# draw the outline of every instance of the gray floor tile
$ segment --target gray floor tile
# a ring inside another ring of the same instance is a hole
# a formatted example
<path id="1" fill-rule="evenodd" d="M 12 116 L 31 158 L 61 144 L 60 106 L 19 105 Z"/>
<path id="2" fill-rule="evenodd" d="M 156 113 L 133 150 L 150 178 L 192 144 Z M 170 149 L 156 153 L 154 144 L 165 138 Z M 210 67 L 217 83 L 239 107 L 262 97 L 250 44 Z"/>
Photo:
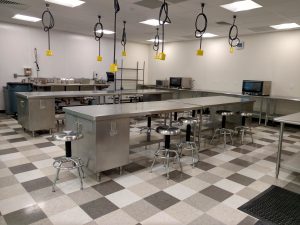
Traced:
<path id="1" fill-rule="evenodd" d="M 199 218 L 188 224 L 189 225 L 224 225 L 223 223 L 206 214 L 203 215 L 199 217 Z"/>
<path id="2" fill-rule="evenodd" d="M 35 205 L 10 213 L 5 215 L 4 217 L 8 225 L 27 225 L 43 219 L 47 217 L 43 211 L 36 205 Z"/>
<path id="3" fill-rule="evenodd" d="M 118 209 L 119 208 L 107 199 L 103 197 L 87 203 L 86 203 L 80 206 L 92 219 L 95 219 L 102 216 L 114 211 Z"/>
<path id="4" fill-rule="evenodd" d="M 7 140 L 8 142 L 13 143 L 27 141 L 27 139 L 23 137 L 19 138 L 16 138 Z"/>
<path id="5" fill-rule="evenodd" d="M 200 193 L 196 193 L 196 194 L 184 200 L 184 202 L 185 202 L 197 209 L 202 210 L 200 211 L 205 212 L 218 205 L 219 203 L 219 202 L 205 195 Z"/>
<path id="6" fill-rule="evenodd" d="M 250 216 L 247 216 L 246 218 L 241 221 L 238 225 L 254 225 L 258 220 Z"/>
<path id="7" fill-rule="evenodd" d="M 207 171 L 215 167 L 214 165 L 201 161 L 199 161 L 195 166 L 200 169 L 206 171 Z"/>
<path id="8" fill-rule="evenodd" d="M 179 201 L 178 199 L 166 193 L 166 192 L 161 191 L 145 198 L 146 202 L 147 201 L 156 207 L 162 210 L 163 210 L 175 204 Z"/>
<path id="9" fill-rule="evenodd" d="M 112 180 L 109 181 L 95 185 L 96 186 L 93 186 L 94 189 L 104 196 L 108 195 L 121 190 L 125 188 L 124 187 Z"/>
<path id="10" fill-rule="evenodd" d="M 252 163 L 249 162 L 241 159 L 236 159 L 232 160 L 229 162 L 243 167 L 247 167 L 251 165 Z"/>
<path id="11" fill-rule="evenodd" d="M 46 177 L 41 177 L 43 178 L 37 178 L 39 179 L 32 180 L 22 183 L 23 187 L 28 191 L 26 192 L 30 192 L 41 189 L 51 186 L 52 186 L 53 182 L 48 179 L 50 178 Z"/>
<path id="12" fill-rule="evenodd" d="M 235 173 L 228 177 L 226 179 L 236 182 L 243 185 L 247 186 L 254 182 L 255 180 L 246 176 L 239 174 Z"/>
<path id="13" fill-rule="evenodd" d="M 0 155 L 2 155 L 14 153 L 18 152 L 19 151 L 15 148 L 8 148 L 10 149 L 6 149 L 0 150 Z"/>
<path id="14" fill-rule="evenodd" d="M 28 171 L 38 169 L 31 163 L 26 163 L 28 164 L 24 164 L 12 167 L 9 168 L 12 173 L 15 174 L 16 174 Z"/>
<path id="15" fill-rule="evenodd" d="M 180 182 L 184 181 L 185 180 L 190 178 L 191 176 L 187 174 L 186 174 L 183 172 L 177 171 L 179 170 L 175 170 L 169 173 L 169 179 L 179 183 Z M 166 173 L 164 176 L 166 177 Z"/>
<path id="16" fill-rule="evenodd" d="M 220 202 L 221 202 L 233 195 L 233 194 L 227 191 L 213 185 L 205 189 L 200 192 L 201 193 Z"/>
<path id="17" fill-rule="evenodd" d="M 50 142 L 46 142 L 42 143 L 39 143 L 34 145 L 37 146 L 38 148 L 42 148 L 54 146 L 54 144 Z"/>

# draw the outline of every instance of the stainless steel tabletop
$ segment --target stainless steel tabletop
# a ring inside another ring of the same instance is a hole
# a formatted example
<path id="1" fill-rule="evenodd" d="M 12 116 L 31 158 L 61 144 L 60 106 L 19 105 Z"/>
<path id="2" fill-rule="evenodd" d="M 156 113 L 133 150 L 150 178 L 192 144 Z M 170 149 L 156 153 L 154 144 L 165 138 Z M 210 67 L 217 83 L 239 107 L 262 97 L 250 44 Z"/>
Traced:
<path id="1" fill-rule="evenodd" d="M 164 90 L 150 89 L 146 89 L 144 90 L 133 90 L 113 91 L 67 91 L 47 92 L 17 92 L 16 95 L 19 96 L 24 97 L 28 99 L 35 98 L 59 98 L 76 97 L 103 96 L 124 95 L 139 95 L 156 94 L 173 93 L 170 91 Z"/>
<path id="2" fill-rule="evenodd" d="M 296 113 L 288 115 L 275 118 L 274 121 L 284 123 L 296 125 L 300 125 L 300 112 L 299 112 L 297 113 Z"/>
<path id="3" fill-rule="evenodd" d="M 106 105 L 94 105 L 90 106 L 70 107 L 65 107 L 63 110 L 68 114 L 81 117 L 90 120 L 101 120 L 123 118 L 134 117 L 152 114 L 165 113 L 173 112 L 174 111 L 178 111 L 195 110 L 200 108 L 200 106 L 182 103 L 178 102 L 162 101 L 157 101 L 153 102 L 131 103 L 126 104 Z"/>
<path id="4" fill-rule="evenodd" d="M 222 96 L 210 96 L 212 97 L 207 97 L 189 98 L 183 99 L 167 100 L 170 102 L 177 102 L 185 104 L 189 104 L 196 105 L 203 107 L 208 107 L 212 106 L 225 105 L 240 103 L 244 103 L 255 102 L 252 99 L 243 97 L 243 98 L 234 97 Z"/>

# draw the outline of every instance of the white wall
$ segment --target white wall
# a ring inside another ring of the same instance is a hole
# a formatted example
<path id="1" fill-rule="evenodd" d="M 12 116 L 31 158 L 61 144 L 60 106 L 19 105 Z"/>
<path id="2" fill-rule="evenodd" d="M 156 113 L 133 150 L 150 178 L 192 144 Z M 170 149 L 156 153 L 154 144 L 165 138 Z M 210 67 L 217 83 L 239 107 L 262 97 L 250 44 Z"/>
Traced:
<path id="1" fill-rule="evenodd" d="M 113 40 L 105 38 L 101 39 L 103 62 L 96 62 L 98 51 L 98 45 L 92 36 L 88 36 L 56 31 L 51 32 L 51 47 L 55 55 L 51 57 L 45 57 L 45 51 L 47 48 L 47 35 L 43 30 L 24 26 L 15 25 L 4 23 L 0 23 L 0 87 L 5 86 L 6 82 L 19 81 L 24 78 L 13 79 L 13 73 L 23 74 L 23 67 L 31 67 L 33 70 L 33 77 L 36 76 L 34 61 L 34 48 L 38 48 L 38 53 L 40 68 L 39 77 L 73 77 L 82 78 L 80 77 L 92 78 L 93 71 L 97 71 L 100 76 L 106 76 L 106 71 L 109 71 L 109 67 L 113 59 Z M 138 60 L 141 64 L 146 60 L 146 78 L 147 73 L 149 49 L 147 45 L 132 43 L 128 43 L 126 47 L 127 56 L 124 60 L 124 65 L 128 67 L 135 67 Z M 118 42 L 117 49 L 118 62 L 120 62 L 122 46 Z M 3 93 L 1 88 L 0 95 L 0 110 L 4 109 Z"/>
<path id="2" fill-rule="evenodd" d="M 165 44 L 167 57 L 166 61 L 158 61 L 153 59 L 154 52 L 151 45 L 149 56 L 149 82 L 154 84 L 156 79 L 163 79 L 172 76 L 181 76 L 192 77 L 195 81 L 195 88 L 211 90 L 220 90 L 236 92 L 241 92 L 242 80 L 246 79 L 255 80 L 272 80 L 272 95 L 295 96 L 300 96 L 300 30 L 296 31 L 291 31 L 271 33 L 247 36 L 240 37 L 245 43 L 245 49 L 240 51 L 236 50 L 233 55 L 229 53 L 229 45 L 226 38 L 205 39 L 203 42 L 204 56 L 200 57 L 196 56 L 196 51 L 199 46 L 199 41 L 179 42 Z"/>

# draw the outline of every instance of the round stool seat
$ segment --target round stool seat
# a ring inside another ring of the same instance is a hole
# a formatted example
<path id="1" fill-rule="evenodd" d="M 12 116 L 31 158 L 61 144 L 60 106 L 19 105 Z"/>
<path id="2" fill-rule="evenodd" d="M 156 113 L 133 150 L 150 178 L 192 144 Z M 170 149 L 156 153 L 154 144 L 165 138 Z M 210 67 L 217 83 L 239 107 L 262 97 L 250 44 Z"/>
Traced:
<path id="1" fill-rule="evenodd" d="M 83 135 L 80 133 L 78 133 L 74 131 L 64 131 L 60 133 L 57 133 L 53 134 L 53 139 L 59 141 L 64 141 L 66 142 L 73 141 L 83 138 Z"/>
<path id="2" fill-rule="evenodd" d="M 242 112 L 239 114 L 243 117 L 252 117 L 253 115 L 253 113 L 247 112 Z"/>
<path id="3" fill-rule="evenodd" d="M 160 126 L 156 128 L 156 132 L 160 134 L 165 135 L 172 136 L 181 134 L 180 133 L 180 129 L 176 127 L 164 126 Z"/>
<path id="4" fill-rule="evenodd" d="M 193 125 L 198 123 L 198 119 L 194 117 L 181 117 L 177 120 L 182 124 Z"/>
<path id="5" fill-rule="evenodd" d="M 226 110 L 220 110 L 216 111 L 216 113 L 222 116 L 230 116 L 234 114 L 232 111 Z"/>

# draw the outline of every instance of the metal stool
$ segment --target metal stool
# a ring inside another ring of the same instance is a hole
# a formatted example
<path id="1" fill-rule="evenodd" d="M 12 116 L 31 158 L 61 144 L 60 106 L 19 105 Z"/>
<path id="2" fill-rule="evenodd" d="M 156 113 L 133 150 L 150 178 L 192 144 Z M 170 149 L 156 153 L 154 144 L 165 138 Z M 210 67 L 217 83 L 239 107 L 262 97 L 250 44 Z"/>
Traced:
<path id="1" fill-rule="evenodd" d="M 81 191 L 83 188 L 83 183 L 82 178 L 84 178 L 84 172 L 82 168 L 84 165 L 81 159 L 77 157 L 72 157 L 72 153 L 71 142 L 82 138 L 83 136 L 81 133 L 72 131 L 64 131 L 61 133 L 57 133 L 53 135 L 53 139 L 59 141 L 63 141 L 65 142 L 65 146 L 66 156 L 58 159 L 54 161 L 53 166 L 53 167 L 57 169 L 57 171 L 55 179 L 53 183 L 52 191 L 55 192 L 55 187 L 56 183 L 59 178 L 59 173 L 61 169 L 66 170 L 78 169 L 78 172 L 81 184 Z"/>
<path id="2" fill-rule="evenodd" d="M 180 150 L 181 148 L 181 155 L 183 150 L 187 150 L 192 152 L 192 158 L 193 168 L 195 165 L 195 158 L 194 156 L 196 152 L 198 160 L 199 162 L 200 158 L 199 160 L 198 148 L 195 141 L 196 135 L 196 124 L 199 122 L 197 118 L 191 117 L 182 117 L 177 120 L 179 121 L 181 125 L 185 124 L 186 126 L 186 140 L 182 142 L 179 145 Z M 193 127 L 193 141 L 191 141 L 191 137 L 192 129 Z"/>
<path id="3" fill-rule="evenodd" d="M 238 134 L 242 133 L 241 134 L 241 144 L 245 143 L 244 142 L 244 137 L 248 130 L 251 136 L 252 142 L 253 144 L 253 138 L 251 124 L 250 122 L 249 126 L 246 126 L 246 120 L 247 118 L 252 119 L 253 114 L 248 112 L 242 112 L 238 114 L 242 117 L 242 121 L 241 126 L 239 126 L 235 127 L 235 132 Z"/>
<path id="4" fill-rule="evenodd" d="M 219 135 L 223 135 L 224 139 L 224 148 L 226 147 L 227 139 L 226 141 L 226 136 L 229 135 L 231 140 L 232 145 L 233 145 L 233 141 L 232 136 L 233 130 L 231 129 L 227 129 L 226 126 L 226 117 L 228 116 L 232 116 L 234 113 L 232 111 L 224 110 L 220 110 L 216 111 L 217 114 L 222 116 L 222 127 L 215 130 L 214 134 L 210 142 L 210 144 L 212 143 L 216 135 L 219 133 Z"/>
<path id="5" fill-rule="evenodd" d="M 156 130 L 155 129 L 151 127 L 152 119 L 151 120 L 151 115 L 147 115 L 147 126 L 142 127 L 140 130 L 140 134 L 144 131 L 146 131 L 147 134 L 150 134 L 152 130 Z"/>
<path id="6" fill-rule="evenodd" d="M 174 163 L 176 159 L 179 164 L 182 173 L 182 167 L 181 163 L 178 149 L 176 150 L 174 150 L 170 149 L 170 146 L 171 136 L 179 135 L 180 133 L 180 129 L 175 127 L 165 126 L 158 126 L 156 130 L 157 133 L 164 135 L 165 139 L 165 147 L 163 148 L 162 149 L 159 145 L 159 149 L 155 152 L 153 161 L 150 172 L 152 172 L 153 167 L 157 158 L 160 158 L 165 160 L 164 164 L 166 168 L 167 172 L 167 179 L 169 179 L 169 163 L 170 159 L 174 159 Z"/>

